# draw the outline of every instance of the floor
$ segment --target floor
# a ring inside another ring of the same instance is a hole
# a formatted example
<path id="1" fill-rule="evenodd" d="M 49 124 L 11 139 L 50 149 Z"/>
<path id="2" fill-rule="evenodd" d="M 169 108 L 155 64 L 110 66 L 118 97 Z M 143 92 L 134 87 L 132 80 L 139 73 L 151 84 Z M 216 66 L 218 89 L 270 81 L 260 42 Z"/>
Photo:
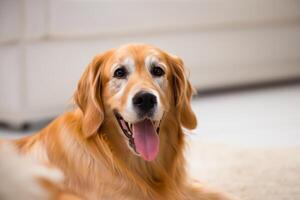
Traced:
<path id="1" fill-rule="evenodd" d="M 196 99 L 193 103 L 193 108 L 197 114 L 198 122 L 198 128 L 194 131 L 198 139 L 215 143 L 221 143 L 246 147 L 259 147 L 263 148 L 276 147 L 287 147 L 300 146 L 300 85 L 295 85 L 276 88 L 255 90 Z"/>
<path id="2" fill-rule="evenodd" d="M 269 89 L 264 89 L 231 93 L 225 94 L 199 97 L 193 100 L 192 105 L 198 119 L 198 125 L 197 129 L 191 132 L 191 139 L 205 141 L 212 143 L 218 143 L 248 147 L 287 147 L 300 146 L 300 85 L 287 86 Z M 23 132 L 3 127 L 0 126 L 0 138 L 12 138 L 19 137 L 30 134 L 41 128 L 45 124 L 38 124 L 31 130 Z"/>

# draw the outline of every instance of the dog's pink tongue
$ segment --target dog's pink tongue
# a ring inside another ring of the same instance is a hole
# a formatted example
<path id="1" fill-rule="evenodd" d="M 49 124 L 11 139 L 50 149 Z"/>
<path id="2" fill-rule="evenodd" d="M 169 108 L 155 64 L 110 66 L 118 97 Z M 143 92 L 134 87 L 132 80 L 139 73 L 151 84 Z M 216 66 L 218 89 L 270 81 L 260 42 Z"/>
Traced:
<path id="1" fill-rule="evenodd" d="M 144 120 L 137 123 L 133 124 L 133 132 L 134 140 L 137 152 L 141 155 L 144 160 L 150 161 L 155 159 L 158 153 L 159 149 L 159 138 L 152 123 L 148 118 Z"/>

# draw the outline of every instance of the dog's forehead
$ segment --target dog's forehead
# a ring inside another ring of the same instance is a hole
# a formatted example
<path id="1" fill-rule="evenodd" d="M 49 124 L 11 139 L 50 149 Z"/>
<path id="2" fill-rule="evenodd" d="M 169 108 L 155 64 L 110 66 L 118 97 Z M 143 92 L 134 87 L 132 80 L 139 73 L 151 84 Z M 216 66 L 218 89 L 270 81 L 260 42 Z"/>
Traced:
<path id="1" fill-rule="evenodd" d="M 155 57 L 160 60 L 163 58 L 162 51 L 152 46 L 148 45 L 124 45 L 126 46 L 122 46 L 115 51 L 114 56 L 118 61 L 125 61 L 129 59 L 131 59 L 136 63 L 140 62 L 144 63 L 146 59 L 152 56 L 153 57 Z"/>

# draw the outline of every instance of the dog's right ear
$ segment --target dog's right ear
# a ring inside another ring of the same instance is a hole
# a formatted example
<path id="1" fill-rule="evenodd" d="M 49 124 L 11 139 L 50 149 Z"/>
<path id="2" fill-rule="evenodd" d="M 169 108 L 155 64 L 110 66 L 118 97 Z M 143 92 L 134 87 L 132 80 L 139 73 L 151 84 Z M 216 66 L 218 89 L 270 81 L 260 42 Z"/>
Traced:
<path id="1" fill-rule="evenodd" d="M 77 89 L 75 92 L 74 97 L 75 102 L 81 110 L 83 114 L 82 125 L 82 131 L 85 137 L 87 138 L 91 136 L 97 132 L 101 125 L 103 121 L 104 117 L 104 113 L 101 94 L 101 66 L 103 66 L 105 62 L 109 57 L 113 51 L 109 51 L 105 53 L 97 56 L 96 56 L 89 65 L 83 74 L 78 84 Z"/>

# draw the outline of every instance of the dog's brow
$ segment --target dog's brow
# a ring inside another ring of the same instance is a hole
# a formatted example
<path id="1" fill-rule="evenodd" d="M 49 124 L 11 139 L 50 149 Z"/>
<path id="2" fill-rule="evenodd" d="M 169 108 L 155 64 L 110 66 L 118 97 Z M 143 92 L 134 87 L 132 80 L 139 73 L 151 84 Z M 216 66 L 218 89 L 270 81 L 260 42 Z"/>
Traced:
<path id="1" fill-rule="evenodd" d="M 119 65 L 119 63 L 114 63 L 113 65 L 112 63 L 111 72 L 113 72 Z"/>
<path id="2" fill-rule="evenodd" d="M 130 72 L 134 71 L 135 64 L 134 60 L 130 57 L 127 57 L 125 58 L 121 60 L 121 59 L 113 64 L 112 65 L 111 70 L 112 72 L 121 65 L 125 67 L 126 67 L 126 69 Z"/>
<path id="3" fill-rule="evenodd" d="M 130 57 L 126 57 L 123 61 L 123 65 L 125 65 L 128 69 L 130 72 L 134 71 L 135 64 L 134 59 L 133 59 Z"/>
<path id="4" fill-rule="evenodd" d="M 148 69 L 149 68 L 154 64 L 158 64 L 165 69 L 166 67 L 164 63 L 160 61 L 160 60 L 157 56 L 153 55 L 150 55 L 146 57 L 145 61 L 145 65 Z"/>

